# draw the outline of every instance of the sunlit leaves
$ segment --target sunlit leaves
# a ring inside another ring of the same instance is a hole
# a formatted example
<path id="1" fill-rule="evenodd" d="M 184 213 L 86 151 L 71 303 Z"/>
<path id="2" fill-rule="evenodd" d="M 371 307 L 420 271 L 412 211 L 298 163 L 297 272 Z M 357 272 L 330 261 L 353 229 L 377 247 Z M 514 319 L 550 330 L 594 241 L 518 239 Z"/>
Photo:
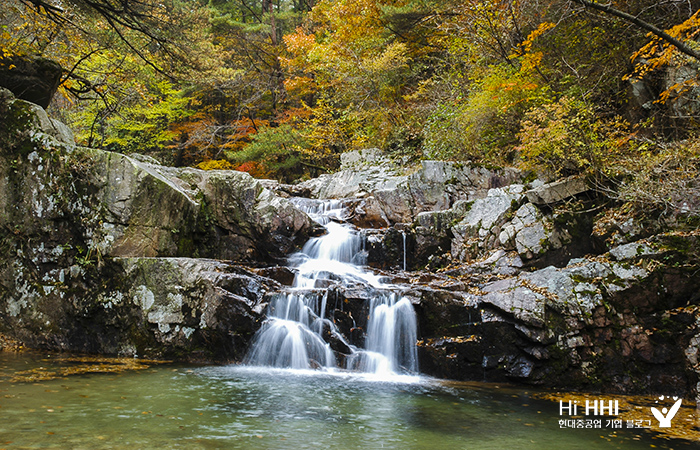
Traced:
<path id="1" fill-rule="evenodd" d="M 634 72 L 624 78 L 641 80 L 658 70 L 684 66 L 691 64 L 697 65 L 700 61 L 694 61 L 688 56 L 680 52 L 675 46 L 653 34 L 649 33 L 649 42 L 632 55 L 631 60 L 635 65 Z M 700 48 L 695 41 L 700 34 L 700 11 L 696 11 L 689 19 L 667 30 L 666 33 L 672 37 L 686 42 L 696 50 Z M 678 80 L 663 90 L 656 101 L 663 104 L 673 99 L 679 98 L 692 89 L 697 87 L 700 82 L 697 75 L 693 76 L 687 75 L 684 79 Z"/>
<path id="2" fill-rule="evenodd" d="M 525 112 L 535 106 L 545 103 L 549 97 L 547 89 L 534 82 L 530 76 L 505 66 L 494 66 L 484 78 L 472 82 L 470 95 L 451 104 L 442 103 L 427 119 L 425 131 L 425 148 L 429 156 L 436 158 L 463 159 L 501 164 L 510 163 L 513 156 L 510 150 L 516 142 L 516 135 Z"/>
<path id="3" fill-rule="evenodd" d="M 603 121 L 596 117 L 590 106 L 574 98 L 562 97 L 558 102 L 550 103 L 531 109 L 526 115 L 522 123 L 522 128 L 518 136 L 522 144 L 518 147 L 523 163 L 523 167 L 556 176 L 563 176 L 583 173 L 589 175 L 603 175 L 607 177 L 613 177 L 619 172 L 622 161 L 634 149 L 630 141 L 632 135 L 629 125 L 620 118 Z"/>

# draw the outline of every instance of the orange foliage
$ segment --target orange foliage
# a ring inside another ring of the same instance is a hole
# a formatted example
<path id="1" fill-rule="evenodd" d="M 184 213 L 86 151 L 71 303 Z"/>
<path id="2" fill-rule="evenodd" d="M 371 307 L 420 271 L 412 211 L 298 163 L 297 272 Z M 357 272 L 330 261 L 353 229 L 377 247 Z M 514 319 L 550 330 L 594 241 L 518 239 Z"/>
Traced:
<path id="1" fill-rule="evenodd" d="M 313 110 L 308 107 L 299 107 L 297 108 L 290 108 L 284 111 L 278 118 L 278 122 L 280 125 L 285 124 L 295 125 L 307 123 L 311 119 L 313 114 Z"/>
<path id="2" fill-rule="evenodd" d="M 298 27 L 294 33 L 284 35 L 283 40 L 289 51 L 298 54 L 305 54 L 309 52 L 315 44 L 316 40 L 314 34 L 307 34 L 302 28 Z"/>
<path id="3" fill-rule="evenodd" d="M 677 50 L 675 46 L 653 34 L 649 33 L 650 42 L 645 45 L 632 55 L 631 60 L 636 63 L 633 73 L 622 78 L 627 80 L 632 79 L 641 80 L 650 73 L 662 67 L 686 65 L 685 59 L 689 58 Z M 667 34 L 679 40 L 692 41 L 696 39 L 700 33 L 700 11 L 696 11 L 691 17 L 682 23 L 666 30 Z M 697 87 L 699 83 L 698 76 L 688 78 L 672 85 L 662 92 L 655 102 L 663 104 L 681 96 L 688 91 Z"/>
<path id="4" fill-rule="evenodd" d="M 265 178 L 269 176 L 268 172 L 262 164 L 256 161 L 248 161 L 243 163 L 234 169 L 236 170 L 249 173 L 252 176 L 256 178 Z"/>
<path id="5" fill-rule="evenodd" d="M 251 142 L 251 136 L 258 132 L 256 128 L 269 125 L 269 121 L 257 119 L 253 122 L 249 117 L 231 121 L 222 124 L 218 122 L 211 116 L 204 112 L 200 112 L 190 117 L 187 121 L 171 124 L 170 129 L 178 138 L 168 147 L 172 149 L 182 151 L 182 164 L 191 165 L 201 161 L 204 165 L 212 160 L 216 160 L 222 151 L 231 152 L 238 152 Z M 232 167 L 212 167 L 212 169 L 235 169 Z"/>

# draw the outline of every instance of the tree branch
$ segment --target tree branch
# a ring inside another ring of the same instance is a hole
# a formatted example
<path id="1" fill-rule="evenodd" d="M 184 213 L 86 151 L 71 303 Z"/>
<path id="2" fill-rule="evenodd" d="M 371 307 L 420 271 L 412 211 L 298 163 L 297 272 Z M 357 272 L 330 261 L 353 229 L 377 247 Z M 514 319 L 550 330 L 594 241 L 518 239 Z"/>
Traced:
<path id="1" fill-rule="evenodd" d="M 700 53 L 694 50 L 683 42 L 655 26 L 636 17 L 608 6 L 593 1 L 583 0 L 571 0 L 585 7 L 597 10 L 609 14 L 627 21 L 653 34 L 659 38 L 667 42 L 675 47 L 683 53 L 699 61 L 700 61 Z"/>

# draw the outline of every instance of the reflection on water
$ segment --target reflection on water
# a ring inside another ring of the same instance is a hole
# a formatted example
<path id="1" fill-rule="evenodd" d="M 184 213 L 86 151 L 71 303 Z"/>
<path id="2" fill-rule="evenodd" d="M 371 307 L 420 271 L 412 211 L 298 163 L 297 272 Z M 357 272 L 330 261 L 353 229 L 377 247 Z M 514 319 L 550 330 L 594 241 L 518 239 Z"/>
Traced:
<path id="1" fill-rule="evenodd" d="M 215 367 L 189 367 L 174 365 L 155 365 L 147 369 L 117 373 L 80 373 L 37 382 L 12 381 L 15 372 L 43 367 L 48 370 L 67 363 L 56 364 L 51 357 L 0 353 L 0 448 L 160 449 L 165 448 L 208 449 L 462 449 L 599 449 L 700 448 L 698 443 L 655 439 L 643 430 L 576 430 L 559 428 L 558 406 L 552 402 L 536 399 L 537 395 L 510 387 L 476 383 L 447 383 L 407 376 L 381 380 L 368 375 L 249 368 L 237 366 Z"/>

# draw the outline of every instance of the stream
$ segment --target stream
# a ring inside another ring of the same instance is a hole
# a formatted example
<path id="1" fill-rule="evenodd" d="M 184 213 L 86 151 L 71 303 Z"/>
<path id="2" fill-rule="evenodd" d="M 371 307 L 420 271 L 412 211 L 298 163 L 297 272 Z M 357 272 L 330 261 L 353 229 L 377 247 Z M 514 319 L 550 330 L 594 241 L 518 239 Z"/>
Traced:
<path id="1" fill-rule="evenodd" d="M 698 443 L 656 438 L 649 430 L 605 427 L 605 421 L 600 429 L 561 429 L 558 404 L 540 398 L 538 391 L 491 383 L 454 383 L 420 377 L 400 376 L 392 380 L 381 380 L 370 374 L 244 367 L 240 365 L 203 367 L 163 364 L 115 373 L 83 373 L 74 369 L 95 363 L 55 354 L 0 352 L 0 449 L 282 449 L 493 449 L 599 449 L 700 448 Z M 48 373 L 58 374 L 53 379 L 42 379 Z"/>

